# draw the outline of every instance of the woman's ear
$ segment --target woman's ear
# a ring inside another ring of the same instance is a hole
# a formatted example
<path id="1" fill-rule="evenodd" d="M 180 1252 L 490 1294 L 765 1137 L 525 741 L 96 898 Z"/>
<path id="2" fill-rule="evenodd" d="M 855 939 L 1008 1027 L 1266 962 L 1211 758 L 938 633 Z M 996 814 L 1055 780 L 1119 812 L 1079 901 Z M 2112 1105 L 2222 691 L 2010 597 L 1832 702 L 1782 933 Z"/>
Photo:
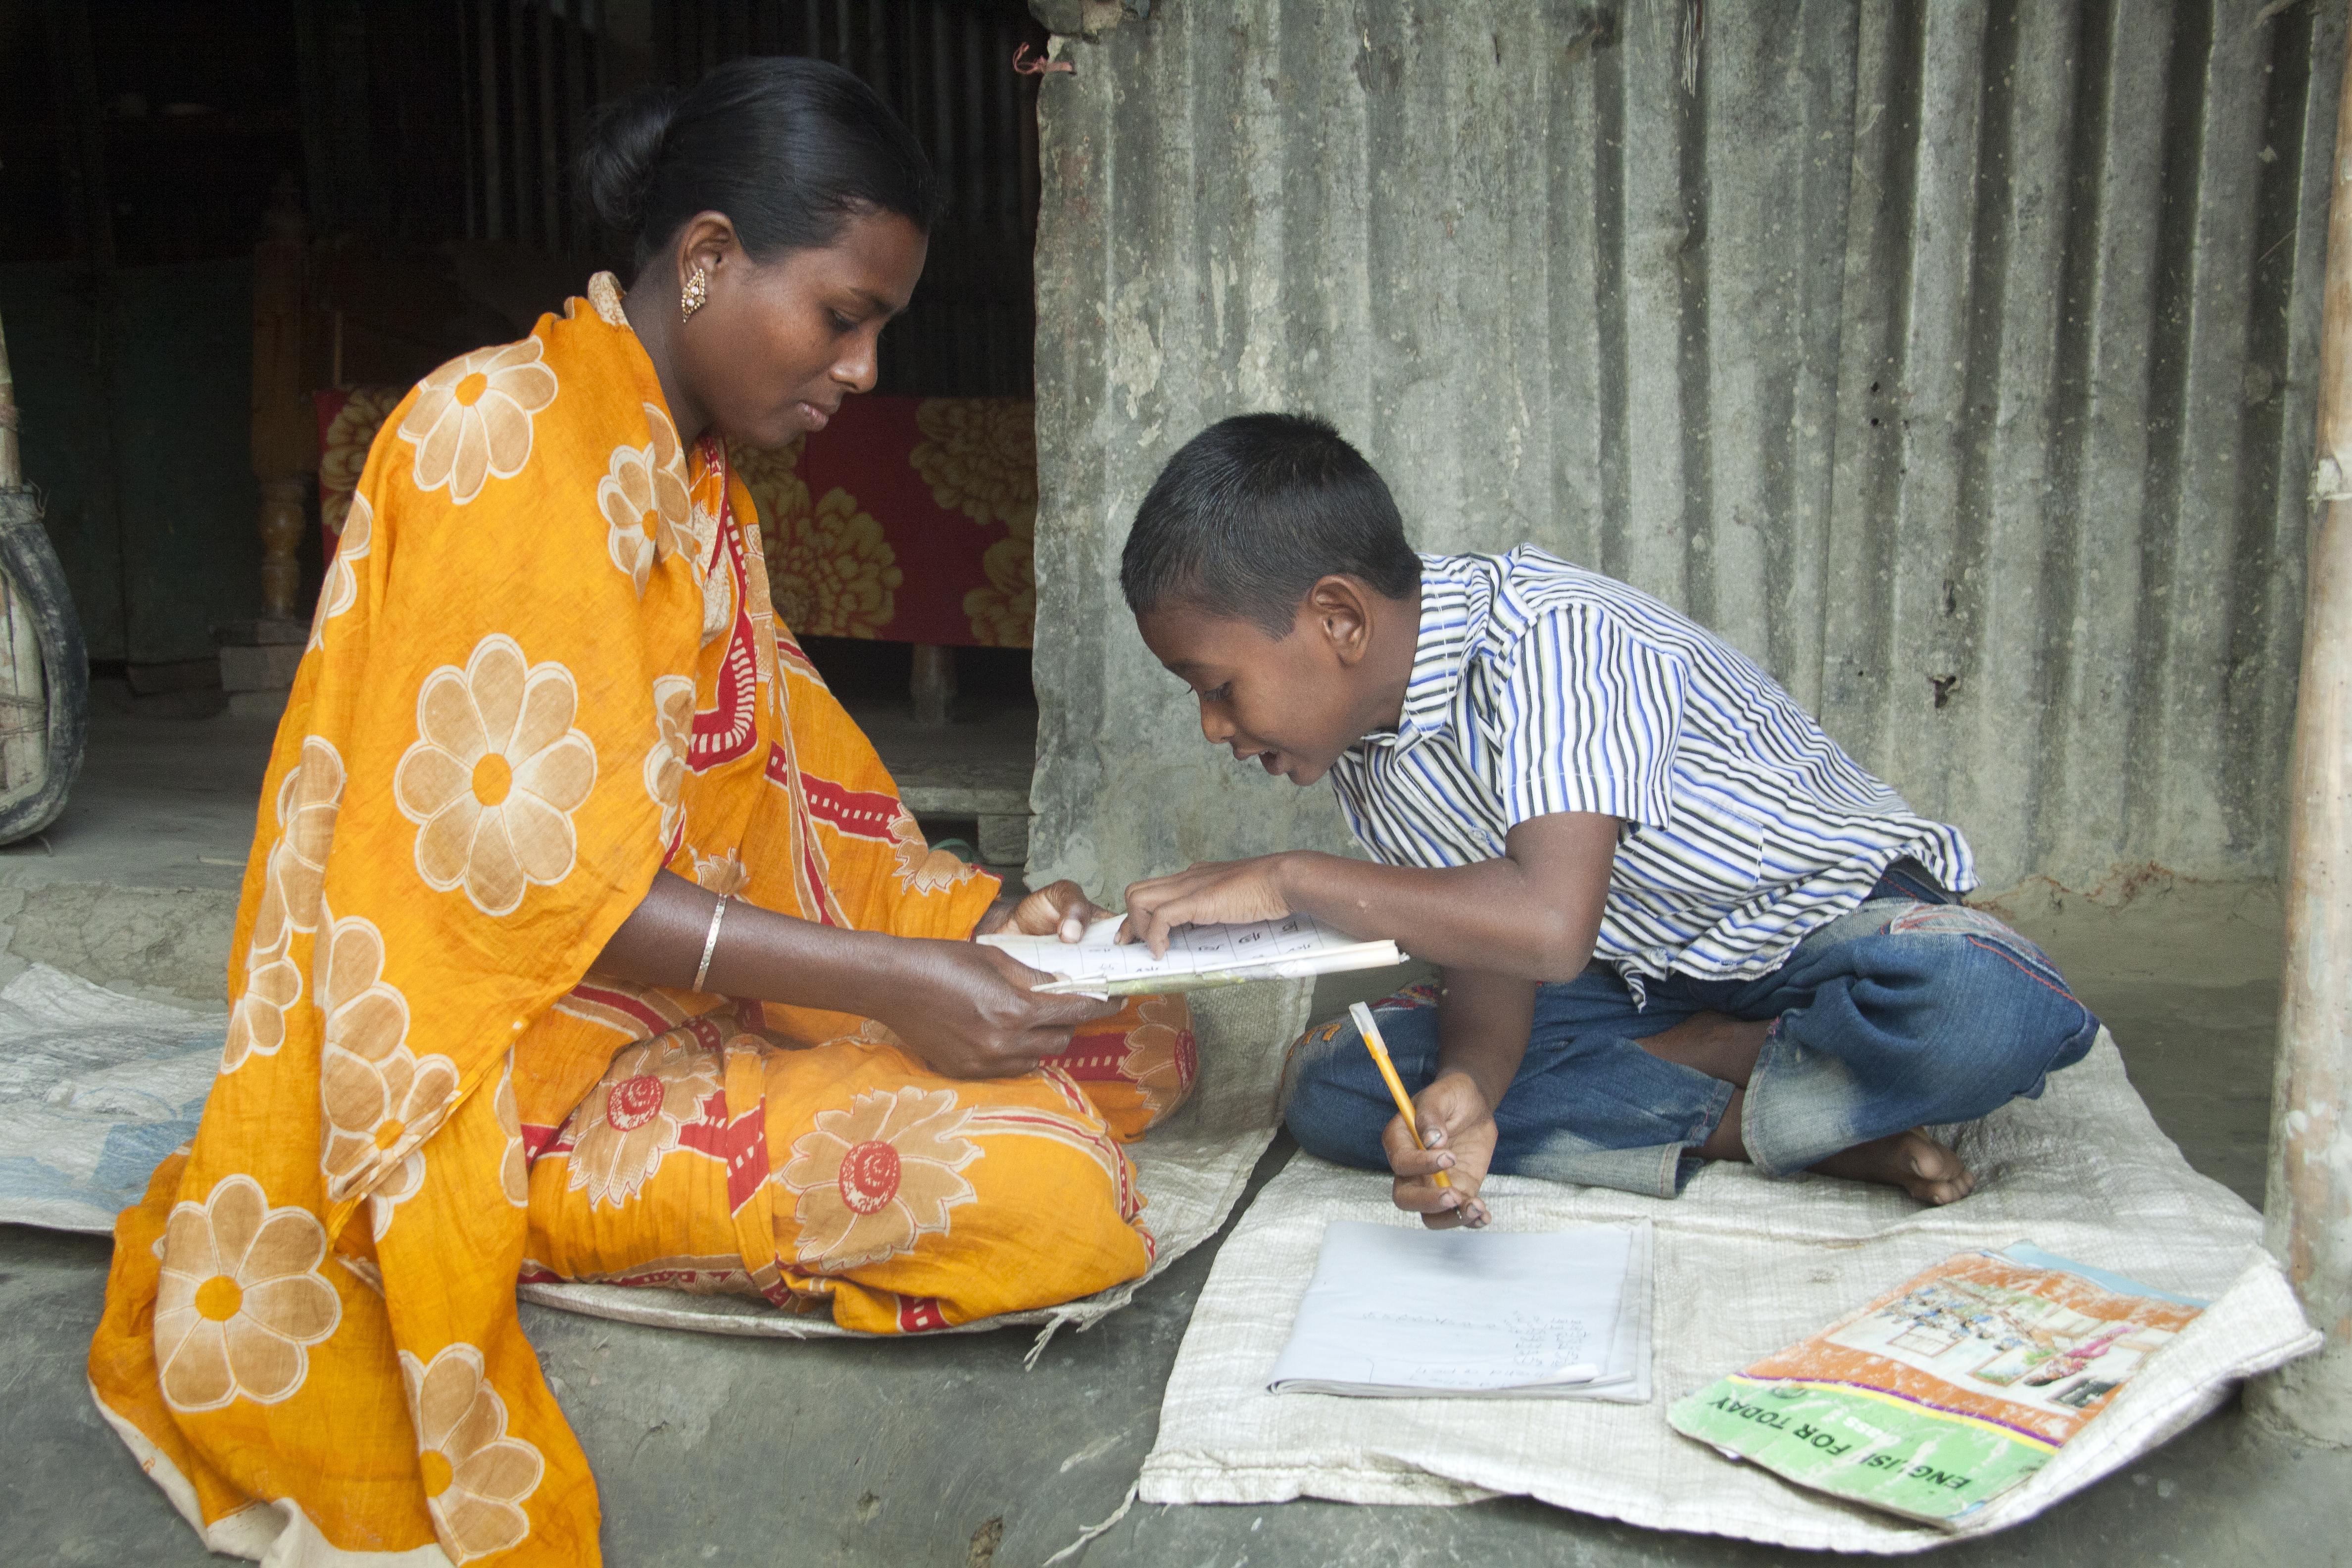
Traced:
<path id="1" fill-rule="evenodd" d="M 1369 649 L 1372 619 L 1368 587 L 1353 577 L 1331 574 L 1318 580 L 1309 591 L 1306 602 L 1320 635 L 1341 664 L 1350 666 L 1361 659 Z"/>
<path id="2" fill-rule="evenodd" d="M 729 218 L 722 213 L 708 210 L 690 218 L 681 226 L 674 255 L 681 290 L 698 267 L 705 272 L 707 280 L 720 274 L 725 268 L 742 258 L 740 241 Z"/>

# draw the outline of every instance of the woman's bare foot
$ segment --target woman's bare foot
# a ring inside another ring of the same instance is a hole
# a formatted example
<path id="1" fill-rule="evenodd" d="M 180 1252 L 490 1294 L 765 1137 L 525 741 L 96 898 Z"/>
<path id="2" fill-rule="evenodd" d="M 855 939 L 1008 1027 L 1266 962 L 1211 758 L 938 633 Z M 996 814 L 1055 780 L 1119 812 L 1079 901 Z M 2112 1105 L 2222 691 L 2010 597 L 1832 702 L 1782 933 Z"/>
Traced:
<path id="1" fill-rule="evenodd" d="M 1814 1165 L 1811 1169 L 1824 1174 L 1902 1187 L 1921 1203 L 1937 1205 L 1950 1204 L 1969 1195 L 1973 1190 L 1973 1177 L 1955 1152 L 1915 1130 L 1857 1145 Z"/>

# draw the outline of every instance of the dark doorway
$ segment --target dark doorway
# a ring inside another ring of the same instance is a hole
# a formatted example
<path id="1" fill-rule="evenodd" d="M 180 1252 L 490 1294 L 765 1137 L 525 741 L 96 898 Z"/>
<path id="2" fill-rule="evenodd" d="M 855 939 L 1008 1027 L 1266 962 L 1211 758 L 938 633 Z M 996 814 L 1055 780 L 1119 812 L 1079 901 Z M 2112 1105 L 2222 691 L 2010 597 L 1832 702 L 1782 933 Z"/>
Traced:
<path id="1" fill-rule="evenodd" d="M 1045 39 L 1020 0 L 266 0 L 226 6 L 202 0 L 0 0 L 0 312 L 17 374 L 27 479 L 40 486 L 95 658 L 163 681 L 210 658 L 212 628 L 258 609 L 261 423 L 255 418 L 257 246 L 270 235 L 300 238 L 299 365 L 278 370 L 304 389 L 405 384 L 456 353 L 519 335 L 619 253 L 581 214 L 571 171 L 597 103 L 644 83 L 689 84 L 719 61 L 750 54 L 808 54 L 834 60 L 868 79 L 915 132 L 945 177 L 950 199 L 913 307 L 884 337 L 878 394 L 925 397 L 1032 396 L 1032 257 L 1036 217 L 1035 79 L 1012 73 L 1014 48 Z M 820 663 L 854 688 L 907 662 L 906 648 L 817 638 Z M 961 649 L 972 695 L 1027 690 L 1025 649 Z M 305 614 L 318 569 L 316 497 L 303 539 Z"/>

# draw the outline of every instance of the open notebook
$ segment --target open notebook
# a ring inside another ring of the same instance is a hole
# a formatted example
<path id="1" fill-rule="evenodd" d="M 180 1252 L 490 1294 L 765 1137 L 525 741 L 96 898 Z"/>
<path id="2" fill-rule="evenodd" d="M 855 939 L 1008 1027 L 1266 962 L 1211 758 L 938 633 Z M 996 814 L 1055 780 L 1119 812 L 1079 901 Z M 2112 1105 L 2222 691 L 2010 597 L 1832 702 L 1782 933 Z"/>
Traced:
<path id="1" fill-rule="evenodd" d="M 1412 1226 L 1340 1220 L 1330 1223 L 1292 1332 L 1268 1379 L 1269 1391 L 1381 1397 L 1546 1397 L 1646 1403 L 1650 1395 L 1652 1228 L 1648 1222 L 1549 1232 L 1433 1231 Z"/>
<path id="2" fill-rule="evenodd" d="M 1156 958 L 1143 943 L 1117 944 L 1115 939 L 1123 917 L 1110 916 L 1094 923 L 1079 943 L 1064 942 L 1057 937 L 1000 933 L 979 938 L 1033 968 L 1056 976 L 1055 982 L 1034 988 L 1042 993 L 1102 995 L 1192 990 L 1262 979 L 1303 978 L 1325 973 L 1395 965 L 1404 961 L 1393 941 L 1359 942 L 1327 929 L 1310 917 L 1295 914 L 1279 920 L 1246 924 L 1178 927 L 1165 958 Z"/>

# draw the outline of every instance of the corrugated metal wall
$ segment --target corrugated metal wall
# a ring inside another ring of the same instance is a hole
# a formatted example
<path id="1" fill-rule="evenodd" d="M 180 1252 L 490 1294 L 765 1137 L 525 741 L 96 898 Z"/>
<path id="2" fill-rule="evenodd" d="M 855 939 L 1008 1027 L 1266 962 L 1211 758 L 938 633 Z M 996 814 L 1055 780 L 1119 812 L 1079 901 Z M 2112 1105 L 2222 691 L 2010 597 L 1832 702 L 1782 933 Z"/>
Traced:
<path id="1" fill-rule="evenodd" d="M 1042 44 L 1045 36 L 1016 0 L 665 0 L 654 12 L 656 53 L 667 79 L 688 85 L 725 59 L 761 54 L 806 55 L 831 60 L 864 77 L 912 129 L 943 179 L 949 201 L 933 234 L 925 276 L 907 313 L 883 336 L 879 356 L 879 392 L 931 395 L 1030 396 L 1034 321 L 1031 268 L 1036 210 L 1035 78 L 1014 75 L 1010 66 L 1018 46 Z"/>
<path id="2" fill-rule="evenodd" d="M 583 258 L 604 240 L 625 272 L 625 247 L 597 233 L 573 192 L 576 161 L 595 106 L 646 79 L 687 89 L 721 62 L 755 54 L 824 58 L 862 76 L 910 126 L 943 178 L 948 204 L 935 230 L 925 276 L 909 310 L 881 341 L 878 391 L 932 395 L 1030 395 L 1034 326 L 1031 262 L 1037 199 L 1034 79 L 1010 70 L 1014 49 L 1045 37 L 1015 0 L 656 0 L 632 9 L 610 0 L 449 0 L 445 19 L 464 106 L 463 211 L 467 238 L 526 241 L 553 255 Z M 643 10 L 644 50 L 627 37 L 623 9 Z"/>
<path id="3" fill-rule="evenodd" d="M 529 241 L 555 255 L 580 255 L 593 242 L 584 226 L 590 220 L 574 188 L 575 173 L 592 108 L 612 95 L 614 68 L 613 40 L 597 0 L 457 0 L 445 22 L 455 46 L 452 60 L 467 133 L 463 143 L 465 233 L 468 238 Z"/>
<path id="4" fill-rule="evenodd" d="M 1423 549 L 1490 549 L 1529 539 L 1662 595 L 1760 659 L 1857 757 L 1973 837 L 1993 886 L 2040 871 L 2078 887 L 2151 860 L 2197 877 L 2272 873 L 2298 647 L 2328 162 L 2345 38 L 2344 6 L 2180 0 L 1538 4 L 1524 0 L 1165 0 L 1148 20 L 1061 46 L 1076 74 L 1048 79 L 1041 102 L 1039 780 L 1035 867 L 1109 884 L 1187 859 L 1343 839 L 1324 795 L 1244 774 L 1201 741 L 1188 697 L 1144 652 L 1116 595 L 1117 550 L 1157 464 L 1206 421 L 1249 407 L 1304 407 L 1333 418 L 1385 471 Z"/>

